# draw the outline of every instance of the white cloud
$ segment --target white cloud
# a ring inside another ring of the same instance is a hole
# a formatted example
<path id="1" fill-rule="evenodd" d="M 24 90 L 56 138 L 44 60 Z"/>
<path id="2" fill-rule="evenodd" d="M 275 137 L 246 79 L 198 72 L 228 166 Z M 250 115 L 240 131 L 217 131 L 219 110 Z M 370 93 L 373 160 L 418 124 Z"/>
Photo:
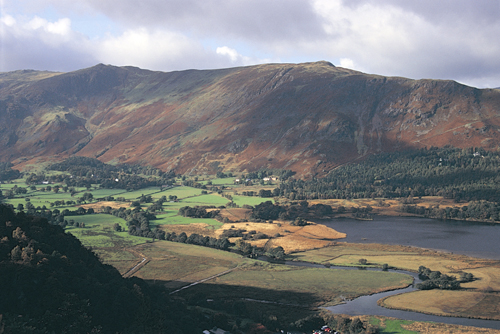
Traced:
<path id="1" fill-rule="evenodd" d="M 217 47 L 216 49 L 216 53 L 221 56 L 229 58 L 230 61 L 233 66 L 236 65 L 249 65 L 262 63 L 269 62 L 269 59 L 260 59 L 248 57 L 241 54 L 236 50 L 227 46 L 223 46 L 221 47 Z"/>
<path id="2" fill-rule="evenodd" d="M 348 58 L 341 58 L 340 61 L 340 66 L 346 68 L 352 69 L 356 69 L 356 67 L 353 60 Z"/>
<path id="3" fill-rule="evenodd" d="M 227 56 L 231 61 L 232 62 L 236 62 L 240 56 L 237 52 L 237 51 L 226 46 L 222 46 L 224 47 L 219 47 L 215 50 L 217 54 Z"/>
<path id="4" fill-rule="evenodd" d="M 157 68 L 163 64 L 174 62 L 184 56 L 188 57 L 193 54 L 200 52 L 196 44 L 179 34 L 161 31 L 151 33 L 143 28 L 135 30 L 128 30 L 118 37 L 109 37 L 101 41 L 97 50 L 97 58 L 111 64 L 119 65 L 128 65 L 141 66 L 149 68 Z"/>
<path id="5" fill-rule="evenodd" d="M 14 26 L 16 24 L 16 20 L 11 16 L 9 15 L 5 15 L 0 18 L 0 23 L 5 26 L 10 27 Z"/>
<path id="6" fill-rule="evenodd" d="M 174 70 L 220 68 L 253 64 L 261 62 L 239 54 L 236 50 L 226 46 L 218 47 L 214 50 L 204 47 L 199 40 L 192 39 L 182 34 L 165 30 L 159 30 L 151 31 L 145 28 L 130 29 L 118 36 L 109 36 L 97 43 L 95 54 L 99 62 L 107 63 L 120 66 L 131 65 L 153 70 L 170 71 Z"/>

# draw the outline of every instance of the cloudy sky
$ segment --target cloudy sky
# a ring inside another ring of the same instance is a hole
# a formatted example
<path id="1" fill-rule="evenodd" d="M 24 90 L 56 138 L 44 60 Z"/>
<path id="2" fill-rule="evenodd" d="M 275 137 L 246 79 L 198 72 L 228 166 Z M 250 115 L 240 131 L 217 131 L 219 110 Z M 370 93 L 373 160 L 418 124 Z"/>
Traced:
<path id="1" fill-rule="evenodd" d="M 273 62 L 294 63 L 327 60 L 336 65 L 375 74 L 415 78 L 452 79 L 476 87 L 500 87 L 500 0 L 140 0 L 0 0 L 1 11 L 0 28 L 0 72 L 22 69 L 70 71 L 92 66 L 99 63 L 121 66 L 130 65 L 153 70 L 167 71 L 189 69 L 211 69 Z"/>

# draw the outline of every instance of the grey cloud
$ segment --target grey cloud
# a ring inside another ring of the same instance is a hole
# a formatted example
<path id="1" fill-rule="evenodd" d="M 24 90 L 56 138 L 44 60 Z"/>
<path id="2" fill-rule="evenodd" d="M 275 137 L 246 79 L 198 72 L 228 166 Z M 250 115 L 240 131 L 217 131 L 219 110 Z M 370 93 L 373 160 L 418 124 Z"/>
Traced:
<path id="1" fill-rule="evenodd" d="M 345 7 L 355 8 L 367 4 L 379 7 L 384 6 L 392 6 L 420 16 L 435 24 L 463 24 L 465 20 L 467 23 L 482 25 L 492 24 L 500 21 L 500 1 L 496 0 L 437 0 L 408 0 L 404 1 L 400 0 L 342 0 Z"/>
<path id="2" fill-rule="evenodd" d="M 310 2 L 301 0 L 263 0 L 241 1 L 234 0 L 226 1 L 207 0 L 203 1 L 195 0 L 173 0 L 169 1 L 155 0 L 146 0 L 139 3 L 134 0 L 123 0 L 119 2 L 98 0 L 87 0 L 88 4 L 97 10 L 127 26 L 133 25 L 137 26 L 169 28 L 178 31 L 184 31 L 193 33 L 199 36 L 209 36 L 216 35 L 221 38 L 229 38 L 249 40 L 267 43 L 283 39 L 307 39 L 325 37 L 319 18 L 314 11 Z"/>
<path id="3" fill-rule="evenodd" d="M 36 35 L 26 36 L 15 36 L 6 30 L 2 36 L 1 45 L 2 50 L 0 64 L 0 71 L 10 71 L 22 69 L 30 69 L 67 72 L 95 65 L 98 61 L 89 53 L 83 52 L 82 49 L 71 47 L 67 44 L 50 45 L 44 42 Z"/>

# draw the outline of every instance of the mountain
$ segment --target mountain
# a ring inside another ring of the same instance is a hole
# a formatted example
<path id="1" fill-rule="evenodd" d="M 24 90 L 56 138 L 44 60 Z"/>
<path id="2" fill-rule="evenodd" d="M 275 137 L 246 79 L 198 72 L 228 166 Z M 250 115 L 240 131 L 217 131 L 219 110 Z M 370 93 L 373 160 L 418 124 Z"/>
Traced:
<path id="1" fill-rule="evenodd" d="M 23 71 L 0 73 L 0 159 L 22 167 L 48 160 L 60 160 L 71 155 L 94 156 L 107 163 L 141 163 L 180 173 L 251 170 L 263 167 L 291 169 L 305 176 L 320 175 L 338 165 L 361 159 L 372 154 L 416 147 L 444 146 L 497 148 L 500 143 L 500 91 L 493 89 L 478 89 L 447 80 L 420 80 L 372 75 L 334 66 L 326 61 L 312 63 L 292 64 L 271 64 L 215 70 L 193 70 L 170 72 L 155 72 L 132 67 L 116 67 L 102 64 L 70 73 Z"/>

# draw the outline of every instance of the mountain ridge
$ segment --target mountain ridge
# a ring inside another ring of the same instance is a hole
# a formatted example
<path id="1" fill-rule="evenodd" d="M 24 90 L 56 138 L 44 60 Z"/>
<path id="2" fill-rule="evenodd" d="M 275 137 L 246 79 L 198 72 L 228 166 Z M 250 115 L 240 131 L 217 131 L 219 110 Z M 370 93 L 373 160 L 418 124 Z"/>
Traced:
<path id="1" fill-rule="evenodd" d="M 233 171 L 252 170 L 264 167 L 292 169 L 303 176 L 319 176 L 336 166 L 361 159 L 371 154 L 414 147 L 434 146 L 481 147 L 495 150 L 500 142 L 500 92 L 492 89 L 478 89 L 447 80 L 416 80 L 367 74 L 343 68 L 322 61 L 314 63 L 290 64 L 269 64 L 213 70 L 192 70 L 169 72 L 157 72 L 131 67 L 118 67 L 100 64 L 89 68 L 67 73 L 25 73 L 22 81 L 19 73 L 10 72 L 0 74 L 0 156 L 0 161 L 10 161 L 23 167 L 45 160 L 60 160 L 73 154 L 94 157 L 108 163 L 138 163 L 183 173 L 212 173 L 219 170 Z"/>

